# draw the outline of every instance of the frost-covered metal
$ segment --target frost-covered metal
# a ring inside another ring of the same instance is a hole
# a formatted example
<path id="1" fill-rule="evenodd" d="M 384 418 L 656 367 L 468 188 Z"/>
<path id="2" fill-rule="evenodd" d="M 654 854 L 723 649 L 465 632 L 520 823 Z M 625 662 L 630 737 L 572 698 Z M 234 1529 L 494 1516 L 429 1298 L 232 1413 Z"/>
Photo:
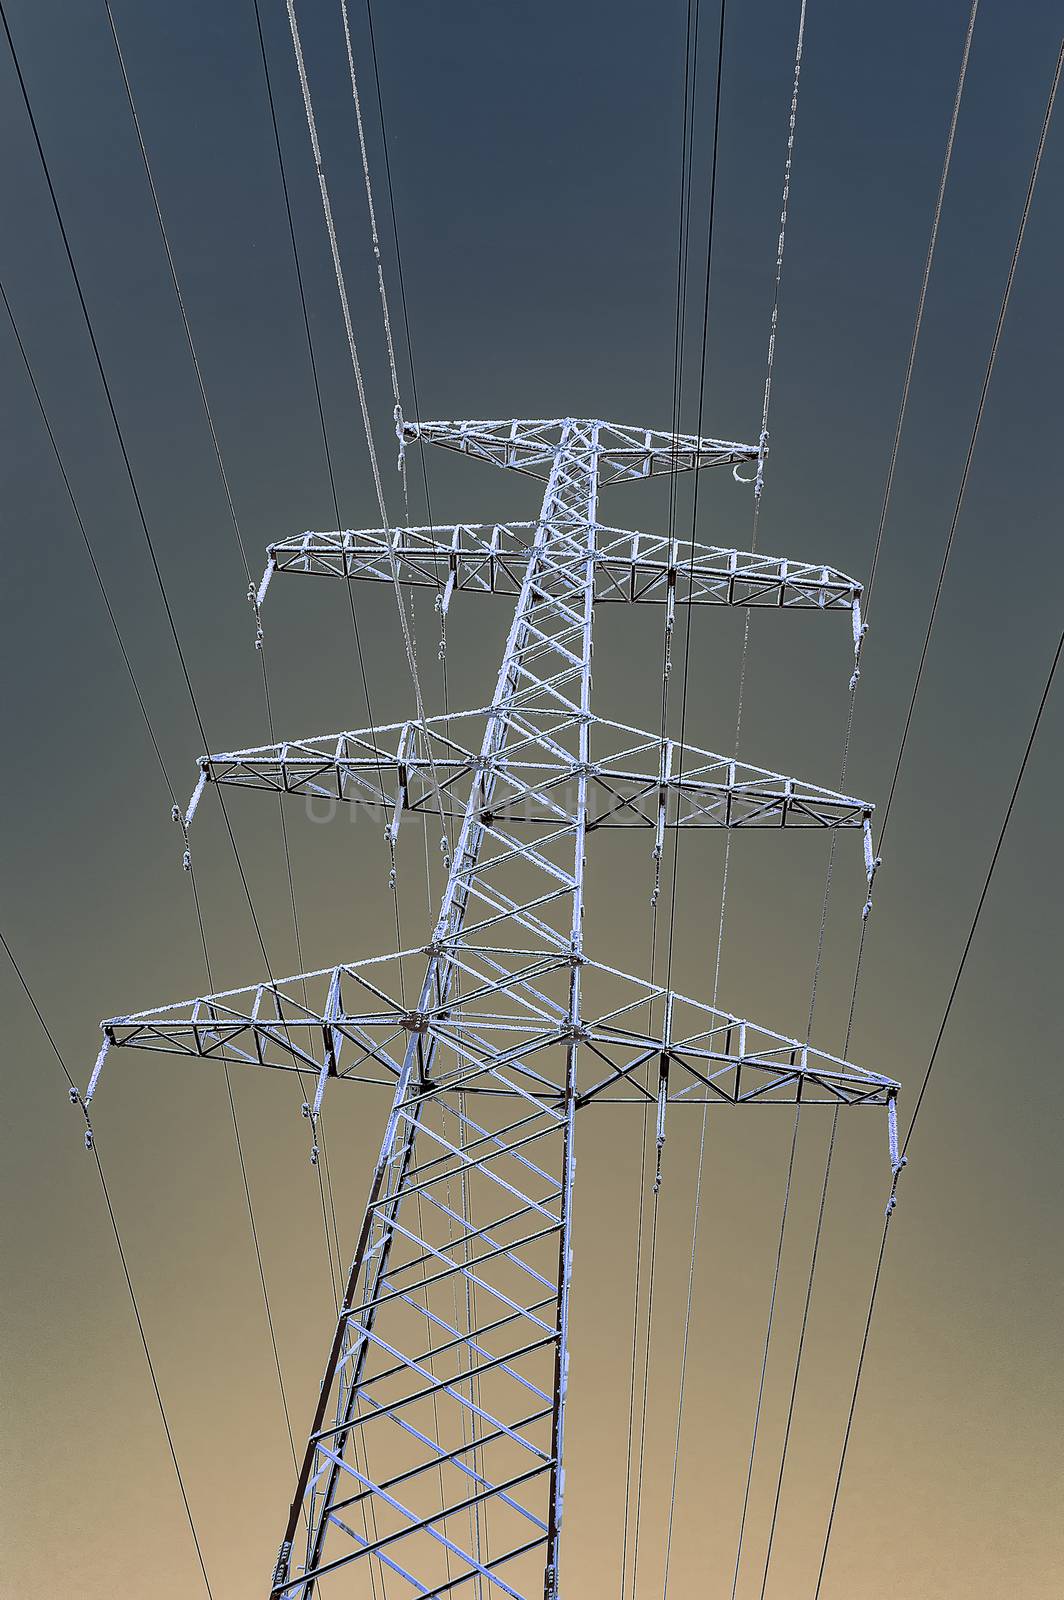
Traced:
<path id="1" fill-rule="evenodd" d="M 867 802 L 594 716 L 591 700 L 592 628 L 598 601 L 700 603 L 849 610 L 860 645 L 860 584 L 829 567 L 630 533 L 598 522 L 601 486 L 696 467 L 756 462 L 758 447 L 566 418 L 562 420 L 403 424 L 403 443 L 421 439 L 547 480 L 535 522 L 310 534 L 271 545 L 259 603 L 275 571 L 438 585 L 444 607 L 457 587 L 518 596 L 491 703 L 472 712 L 205 756 L 185 826 L 211 782 L 365 804 L 385 818 L 391 840 L 407 815 L 440 811 L 452 838 L 447 881 L 435 923 L 420 947 L 108 1020 L 89 1100 L 111 1044 L 313 1073 L 315 1120 L 330 1082 L 344 1078 L 389 1083 L 394 1095 L 268 1595 L 274 1600 L 371 1593 L 376 1572 L 388 1573 L 390 1593 L 555 1600 L 559 1581 L 576 1127 L 586 1106 L 617 1099 L 657 1109 L 659 1131 L 668 1105 L 799 1100 L 894 1107 L 895 1081 L 591 957 L 584 940 L 584 858 L 596 829 L 628 825 L 653 830 L 659 859 L 666 831 L 678 827 L 852 828 L 863 834 L 866 866 L 875 869 Z"/>

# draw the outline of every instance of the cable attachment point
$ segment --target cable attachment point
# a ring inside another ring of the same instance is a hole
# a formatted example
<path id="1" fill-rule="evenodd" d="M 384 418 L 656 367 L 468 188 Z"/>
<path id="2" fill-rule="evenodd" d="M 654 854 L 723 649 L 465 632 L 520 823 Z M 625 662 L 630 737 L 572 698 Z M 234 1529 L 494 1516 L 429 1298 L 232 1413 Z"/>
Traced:
<path id="1" fill-rule="evenodd" d="M 657 844 L 652 852 L 652 859 L 654 863 L 654 883 L 650 901 L 651 909 L 656 908 L 660 896 L 662 849 Z"/>
<path id="2" fill-rule="evenodd" d="M 80 1106 L 85 1120 L 84 1146 L 87 1151 L 91 1151 L 94 1147 L 93 1131 L 87 1108 L 82 1099 L 77 1086 L 71 1085 L 68 1090 L 69 1099 L 72 1105 Z"/>

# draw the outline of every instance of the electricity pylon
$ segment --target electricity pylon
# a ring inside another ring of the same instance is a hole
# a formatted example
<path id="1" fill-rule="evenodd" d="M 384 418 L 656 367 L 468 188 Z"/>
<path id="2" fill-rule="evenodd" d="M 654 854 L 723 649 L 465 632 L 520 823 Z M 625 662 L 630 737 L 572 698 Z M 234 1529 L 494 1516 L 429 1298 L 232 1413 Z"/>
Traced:
<path id="1" fill-rule="evenodd" d="M 678 827 L 833 827 L 863 830 L 868 876 L 874 871 L 868 803 L 596 717 L 591 708 L 592 627 L 597 602 L 664 602 L 670 624 L 680 603 L 849 610 L 859 648 L 861 586 L 835 569 L 627 532 L 598 523 L 599 488 L 648 476 L 756 460 L 756 446 L 567 420 L 400 424 L 403 443 L 421 439 L 547 480 L 541 511 L 535 522 L 309 535 L 272 545 L 258 603 L 275 571 L 438 586 L 444 609 L 458 587 L 518 595 L 491 705 L 478 712 L 204 757 L 186 827 L 208 782 L 359 801 L 385 811 L 391 841 L 406 813 L 438 814 L 448 843 L 446 886 L 429 940 L 418 948 L 110 1020 L 85 1101 L 91 1100 L 108 1047 L 122 1045 L 315 1073 L 314 1124 L 329 1079 L 370 1078 L 394 1085 L 394 1095 L 269 1592 L 270 1600 L 309 1600 L 315 1592 L 372 1594 L 387 1573 L 403 1593 L 439 1597 L 467 1587 L 520 1600 L 558 1595 L 577 1112 L 623 1098 L 655 1112 L 659 1147 L 668 1103 L 717 1104 L 780 1100 L 887 1106 L 893 1130 L 897 1083 L 756 1024 L 591 959 L 584 947 L 585 855 L 589 833 L 607 825 L 651 828 L 659 861 L 666 830 Z M 478 719 L 485 727 L 480 743 L 459 736 Z M 302 1520 L 306 1553 L 295 1559 Z"/>

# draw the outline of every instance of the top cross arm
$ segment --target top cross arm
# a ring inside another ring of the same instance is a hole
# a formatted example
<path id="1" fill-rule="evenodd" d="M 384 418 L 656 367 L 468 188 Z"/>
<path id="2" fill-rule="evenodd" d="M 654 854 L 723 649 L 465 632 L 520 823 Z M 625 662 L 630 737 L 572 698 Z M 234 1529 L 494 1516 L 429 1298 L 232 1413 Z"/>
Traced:
<path id="1" fill-rule="evenodd" d="M 581 423 L 596 430 L 599 456 L 599 480 L 601 485 L 710 466 L 739 464 L 757 460 L 758 446 L 733 441 L 671 433 L 599 421 Z M 549 475 L 564 432 L 571 419 L 506 420 L 403 422 L 398 429 L 402 446 L 422 440 L 545 480 Z"/>

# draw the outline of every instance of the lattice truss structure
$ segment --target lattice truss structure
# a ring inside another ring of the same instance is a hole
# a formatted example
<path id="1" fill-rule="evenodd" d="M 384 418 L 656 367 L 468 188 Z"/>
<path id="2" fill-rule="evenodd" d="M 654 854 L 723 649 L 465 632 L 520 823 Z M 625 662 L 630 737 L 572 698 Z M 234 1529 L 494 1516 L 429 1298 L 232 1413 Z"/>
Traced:
<path id="1" fill-rule="evenodd" d="M 309 1600 L 312 1595 L 404 1594 L 555 1599 L 558 1589 L 577 1114 L 599 1101 L 624 1099 L 657 1109 L 660 1131 L 667 1104 L 803 1100 L 887 1107 L 893 1121 L 897 1083 L 749 1021 L 590 959 L 583 942 L 586 837 L 601 826 L 656 829 L 656 850 L 675 827 L 843 827 L 862 831 L 871 872 L 870 806 L 864 801 L 597 718 L 591 710 L 592 624 L 599 601 L 750 605 L 850 611 L 860 642 L 860 584 L 831 568 L 662 539 L 599 524 L 599 487 L 662 473 L 754 461 L 756 447 L 572 420 L 402 424 L 404 442 L 421 439 L 547 480 L 535 522 L 310 534 L 271 546 L 260 601 L 274 571 L 442 586 L 444 607 L 457 587 L 518 596 L 491 704 L 477 712 L 206 756 L 186 822 L 210 782 L 360 802 L 385 812 L 392 837 L 405 813 L 442 810 L 454 844 L 437 921 L 423 947 L 108 1020 L 88 1099 L 112 1044 L 316 1074 L 315 1119 L 329 1079 L 388 1081 L 395 1092 L 269 1593 L 271 1600 Z M 487 728 L 479 744 L 461 736 L 478 719 Z"/>

